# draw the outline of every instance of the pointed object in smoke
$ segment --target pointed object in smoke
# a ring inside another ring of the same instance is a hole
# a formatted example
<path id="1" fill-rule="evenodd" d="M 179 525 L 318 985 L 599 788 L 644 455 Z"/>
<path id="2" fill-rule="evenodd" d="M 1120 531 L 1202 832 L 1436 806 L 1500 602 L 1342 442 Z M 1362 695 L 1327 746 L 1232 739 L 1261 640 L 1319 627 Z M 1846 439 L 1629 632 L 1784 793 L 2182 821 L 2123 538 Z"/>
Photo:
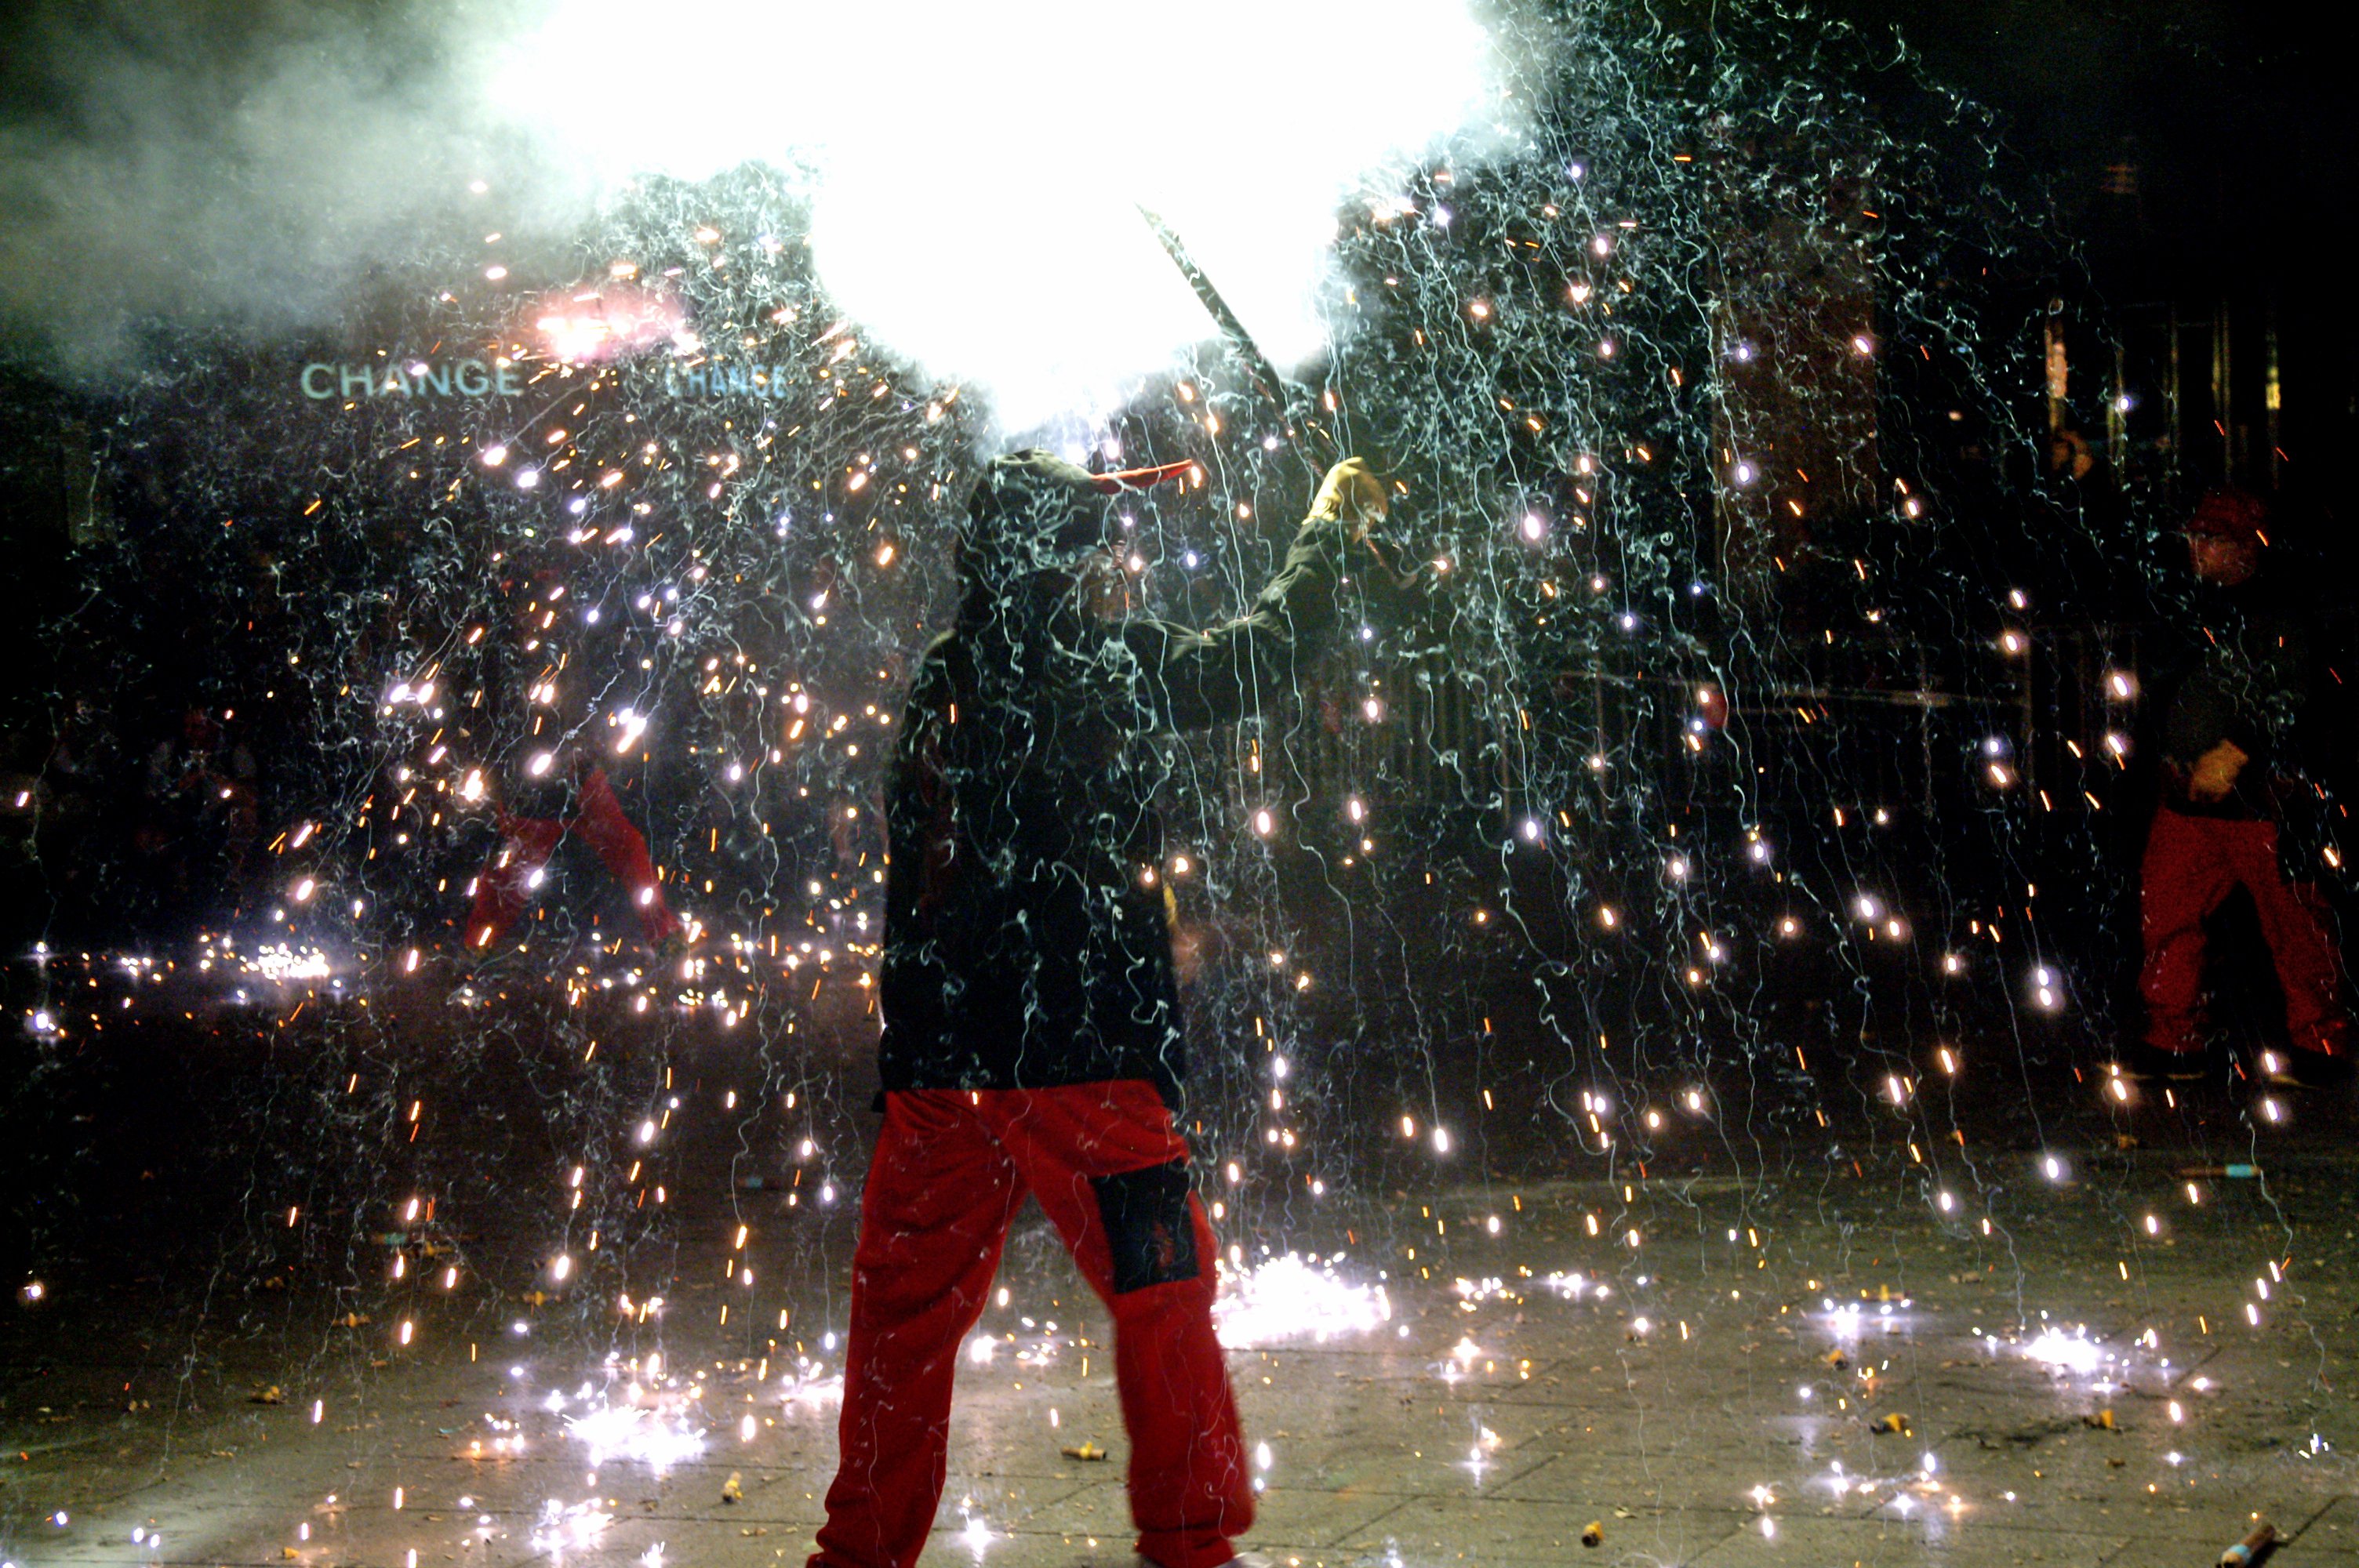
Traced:
<path id="1" fill-rule="evenodd" d="M 1309 390 L 1284 378 L 1271 363 L 1169 223 L 1144 204 L 1135 204 L 1140 215 L 1242 361 L 1252 379 L 1286 422 L 1288 435 L 1302 431 L 1310 438 L 1314 475 L 1346 456 L 1343 442 L 1310 412 L 1314 402 Z M 1362 541 L 1396 592 L 1408 590 L 1430 580 L 1422 565 L 1404 570 L 1394 562 L 1387 552 L 1371 538 Z"/>
<path id="2" fill-rule="evenodd" d="M 1245 365 L 1257 387 L 1292 427 L 1299 425 L 1314 438 L 1321 466 L 1337 461 L 1343 453 L 1334 436 L 1312 419 L 1299 416 L 1310 399 L 1308 391 L 1286 380 L 1269 361 L 1201 266 L 1197 264 L 1175 229 L 1158 213 L 1139 203 L 1136 210 Z"/>

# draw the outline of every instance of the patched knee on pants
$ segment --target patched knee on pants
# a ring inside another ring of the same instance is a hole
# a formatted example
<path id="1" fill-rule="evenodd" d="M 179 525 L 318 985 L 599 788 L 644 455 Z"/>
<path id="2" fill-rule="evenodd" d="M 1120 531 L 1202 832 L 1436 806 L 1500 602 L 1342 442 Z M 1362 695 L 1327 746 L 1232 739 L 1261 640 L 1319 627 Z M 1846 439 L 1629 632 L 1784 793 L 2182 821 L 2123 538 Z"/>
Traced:
<path id="1" fill-rule="evenodd" d="M 1184 1162 L 1173 1162 L 1114 1175 L 1091 1178 L 1111 1255 L 1113 1292 L 1118 1295 L 1161 1284 L 1200 1278 L 1193 1219 L 1189 1205 L 1190 1184 Z"/>

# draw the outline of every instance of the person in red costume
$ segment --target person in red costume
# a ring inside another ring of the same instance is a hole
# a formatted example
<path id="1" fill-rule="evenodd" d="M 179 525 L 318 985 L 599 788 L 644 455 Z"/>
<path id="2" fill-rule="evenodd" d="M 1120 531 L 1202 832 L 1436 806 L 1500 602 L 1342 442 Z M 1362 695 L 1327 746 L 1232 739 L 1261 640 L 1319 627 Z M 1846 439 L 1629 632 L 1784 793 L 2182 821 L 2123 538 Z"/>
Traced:
<path id="1" fill-rule="evenodd" d="M 962 596 L 955 627 L 931 646 L 915 678 L 890 777 L 886 931 L 880 987 L 883 1125 L 867 1177 L 852 1286 L 840 1462 L 810 1568 L 912 1568 L 928 1536 L 943 1486 L 956 1352 L 982 1314 L 1013 1213 L 1035 1195 L 1114 1320 L 1114 1373 L 1130 1447 L 1127 1482 L 1139 1553 L 1158 1568 L 1220 1568 L 1255 1517 L 1249 1467 L 1212 1317 L 1218 1252 L 1175 1121 L 1184 1066 L 1156 795 L 1164 782 L 1152 736 L 1230 720 L 1291 683 L 1332 625 L 1346 554 L 1386 508 L 1383 487 L 1357 459 L 1331 470 L 1280 570 L 1244 616 L 1201 632 L 1127 613 L 1126 579 L 1106 542 L 1106 496 L 1189 467 L 1095 476 L 1040 451 L 995 460 L 973 489 L 959 545 Z"/>
<path id="2" fill-rule="evenodd" d="M 610 874 L 625 889 L 649 949 L 664 954 L 676 946 L 684 925 L 666 902 L 645 838 L 627 816 L 602 766 L 576 753 L 562 764 L 563 777 L 536 782 L 520 803 L 532 816 L 497 806 L 493 816 L 501 838 L 478 877 L 467 920 L 466 939 L 469 951 L 482 951 L 496 945 L 530 903 L 549 861 L 564 838 L 576 834 L 591 846 Z"/>
<path id="3" fill-rule="evenodd" d="M 516 772 L 513 789 L 494 806 L 493 819 L 499 836 L 475 881 L 462 936 L 464 952 L 478 959 L 498 944 L 530 904 L 561 841 L 573 836 L 587 843 L 626 895 L 649 950 L 668 958 L 684 946 L 685 925 L 666 899 L 646 838 L 629 818 L 603 767 L 586 751 L 582 734 L 592 716 L 575 691 L 582 678 L 560 674 L 568 663 L 553 642 L 560 624 L 572 625 L 564 583 L 551 571 L 505 586 L 508 633 L 489 648 L 483 677 L 495 712 L 505 716 L 513 745 L 531 750 L 531 760 Z"/>
<path id="4" fill-rule="evenodd" d="M 2309 787 L 2287 776 L 2299 765 L 2303 721 L 2319 679 L 2318 622 L 2266 562 L 2267 508 L 2250 493 L 2226 488 L 2205 494 L 2185 525 L 2187 546 L 2197 584 L 2195 654 L 2163 692 L 2162 794 L 2146 844 L 2140 872 L 2142 963 L 2138 980 L 2147 1023 L 2133 1065 L 2145 1077 L 2168 1080 L 2199 1077 L 2202 1061 L 2202 981 L 2207 921 L 2239 887 L 2250 896 L 2284 996 L 2286 1026 L 2296 1061 L 2264 1054 L 2263 1075 L 2284 1083 L 2337 1079 L 2346 1072 L 2352 1024 L 2343 999 L 2343 968 L 2326 906 L 2310 879 L 2288 876 L 2281 857 L 2285 798 Z"/>

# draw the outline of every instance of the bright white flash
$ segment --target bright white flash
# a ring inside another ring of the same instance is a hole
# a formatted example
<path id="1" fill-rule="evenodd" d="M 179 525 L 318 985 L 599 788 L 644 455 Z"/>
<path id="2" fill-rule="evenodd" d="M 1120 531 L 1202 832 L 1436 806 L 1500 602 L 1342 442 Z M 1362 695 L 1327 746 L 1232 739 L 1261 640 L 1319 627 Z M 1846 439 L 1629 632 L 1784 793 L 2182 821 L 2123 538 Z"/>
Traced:
<path id="1" fill-rule="evenodd" d="M 986 5 L 931 0 L 883 9 L 796 0 L 680 0 L 656 18 L 636 0 L 551 0 L 538 27 L 498 55 L 486 90 L 559 158 L 588 158 L 584 178 L 602 189 L 647 172 L 700 179 L 754 159 L 795 171 L 810 182 L 812 256 L 830 292 L 856 324 L 939 376 L 985 384 L 1005 427 L 1021 431 L 1103 403 L 1215 330 L 1135 209 L 1142 202 L 1169 221 L 1273 360 L 1299 363 L 1325 341 L 1315 308 L 1341 202 L 1348 196 L 1373 212 L 1397 194 L 1398 159 L 1438 151 L 1462 159 L 1509 127 L 1488 38 L 1462 0 L 1208 0 L 1184 11 L 1037 0 Z M 730 40 L 700 58 L 694 113 L 582 114 L 582 102 L 639 81 L 652 49 L 693 38 Z"/>
<path id="2" fill-rule="evenodd" d="M 1353 1283 L 1342 1277 L 1333 1263 L 1288 1252 L 1247 1268 L 1224 1268 L 1221 1272 L 1221 1292 L 1212 1311 L 1221 1344 L 1229 1348 L 1247 1348 L 1306 1337 L 1318 1342 L 1366 1333 L 1392 1318 L 1390 1303 L 1385 1286 Z"/>
<path id="3" fill-rule="evenodd" d="M 704 1432 L 658 1412 L 626 1405 L 614 1405 L 567 1420 L 568 1433 L 587 1445 L 591 1465 L 598 1467 L 615 1456 L 635 1461 L 659 1474 L 699 1456 L 704 1451 Z"/>
<path id="4" fill-rule="evenodd" d="M 2102 1346 L 2083 1336 L 2069 1336 L 2051 1329 L 2043 1332 L 2024 1346 L 2024 1354 L 2029 1358 L 2042 1362 L 2055 1369 L 2088 1373 L 2095 1371 L 2107 1357 Z"/>

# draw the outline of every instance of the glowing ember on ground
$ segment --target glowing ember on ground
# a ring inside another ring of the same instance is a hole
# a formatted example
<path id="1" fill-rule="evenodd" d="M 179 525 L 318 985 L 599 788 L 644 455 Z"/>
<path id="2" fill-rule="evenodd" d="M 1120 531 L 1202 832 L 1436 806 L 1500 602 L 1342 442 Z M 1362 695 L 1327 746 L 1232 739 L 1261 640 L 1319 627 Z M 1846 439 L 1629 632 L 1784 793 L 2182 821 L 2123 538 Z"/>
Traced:
<path id="1" fill-rule="evenodd" d="M 1221 1295 L 1214 1307 L 1215 1325 L 1223 1344 L 1232 1348 L 1248 1348 L 1307 1338 L 1317 1342 L 1369 1332 L 1392 1319 L 1392 1306 L 1385 1285 L 1350 1282 L 1339 1272 L 1336 1262 L 1289 1252 L 1266 1259 L 1259 1264 L 1223 1269 Z"/>
<path id="2" fill-rule="evenodd" d="M 2116 1359 L 2099 1344 L 2087 1338 L 2084 1329 L 2069 1335 L 2055 1329 L 2045 1330 L 2023 1346 L 2023 1355 L 2055 1370 L 2090 1374 Z"/>
<path id="3" fill-rule="evenodd" d="M 613 1405 L 582 1416 L 567 1418 L 567 1433 L 588 1447 L 590 1464 L 596 1467 L 615 1457 L 640 1464 L 659 1473 L 700 1456 L 706 1447 L 702 1429 L 690 1427 L 680 1418 L 637 1406 Z"/>

